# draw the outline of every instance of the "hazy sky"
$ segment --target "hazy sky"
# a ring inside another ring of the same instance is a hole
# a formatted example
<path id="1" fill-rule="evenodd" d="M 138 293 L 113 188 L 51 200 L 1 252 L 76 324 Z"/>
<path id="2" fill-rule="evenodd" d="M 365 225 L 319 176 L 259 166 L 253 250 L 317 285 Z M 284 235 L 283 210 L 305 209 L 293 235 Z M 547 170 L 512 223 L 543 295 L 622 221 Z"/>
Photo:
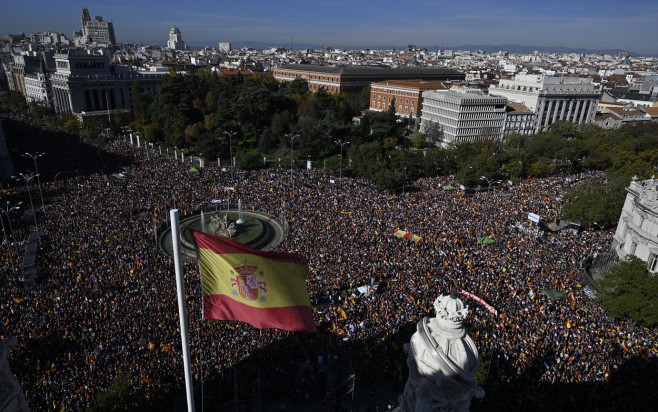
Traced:
<path id="1" fill-rule="evenodd" d="M 63 32 L 71 39 L 73 30 L 80 30 L 81 7 L 86 5 L 92 17 L 97 15 L 114 22 L 117 41 L 165 45 L 172 25 L 180 28 L 184 41 L 195 46 L 206 45 L 216 47 L 218 41 L 242 42 L 257 41 L 274 46 L 288 46 L 292 35 L 294 43 L 337 47 L 374 47 L 380 45 L 404 46 L 414 44 L 420 47 L 437 45 L 456 46 L 467 44 L 558 46 L 577 48 L 603 49 L 620 48 L 646 54 L 658 54 L 658 0 L 633 0 L 625 2 L 606 0 L 555 0 L 547 2 L 501 0 L 495 1 L 396 0 L 362 1 L 322 0 L 258 0 L 236 1 L 198 0 L 179 1 L 161 0 L 139 0 L 89 1 L 84 4 L 65 0 L 55 1 L 6 1 L 0 12 L 0 35 L 21 32 L 29 33 L 48 30 Z"/>

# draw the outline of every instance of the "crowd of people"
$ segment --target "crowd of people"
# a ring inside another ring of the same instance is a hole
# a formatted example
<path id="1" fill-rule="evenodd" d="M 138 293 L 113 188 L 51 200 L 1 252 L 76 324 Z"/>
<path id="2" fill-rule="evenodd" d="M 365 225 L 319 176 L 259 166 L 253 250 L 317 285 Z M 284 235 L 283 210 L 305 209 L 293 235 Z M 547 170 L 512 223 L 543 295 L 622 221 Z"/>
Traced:
<path id="1" fill-rule="evenodd" d="M 36 206 L 41 240 L 37 253 L 38 283 L 24 288 L 19 271 L 10 270 L 10 259 L 19 268 L 20 254 L 2 252 L 7 280 L 0 290 L 0 316 L 3 340 L 17 335 L 20 344 L 10 352 L 10 364 L 33 410 L 59 409 L 78 410 L 90 407 L 121 375 L 129 377 L 132 405 L 160 407 L 181 391 L 184 381 L 173 260 L 157 248 L 153 229 L 164 230 L 169 209 L 177 208 L 183 217 L 216 208 L 209 200 L 218 199 L 286 218 L 287 233 L 276 249 L 306 256 L 310 269 L 307 284 L 319 333 L 306 335 L 276 330 L 258 330 L 242 322 L 201 321 L 201 287 L 197 264 L 189 259 L 184 266 L 193 373 L 197 385 L 207 381 L 205 399 L 217 401 L 234 398 L 235 385 L 225 384 L 253 366 L 262 370 L 260 378 L 271 396 L 305 399 L 326 396 L 326 384 L 319 381 L 317 367 L 331 359 L 350 361 L 359 386 L 392 381 L 401 390 L 407 377 L 404 348 L 421 317 L 433 315 L 433 299 L 456 288 L 477 295 L 494 307 L 498 315 L 465 296 L 460 297 L 471 308 L 467 323 L 486 370 L 485 406 L 513 408 L 541 402 L 558 402 L 559 393 L 545 388 L 584 385 L 602 394 L 616 371 L 635 359 L 654 360 L 658 357 L 658 332 L 611 318 L 600 305 L 584 294 L 583 263 L 590 255 L 610 249 L 611 231 L 541 232 L 526 218 L 531 211 L 550 221 L 559 216 L 566 188 L 564 176 L 505 183 L 502 188 L 470 194 L 442 189 L 449 184 L 459 186 L 453 176 L 418 179 L 403 195 L 390 195 L 355 177 L 338 178 L 321 169 L 288 171 L 277 168 L 239 172 L 209 166 L 190 173 L 192 164 L 117 140 L 95 147 L 88 171 L 42 177 L 44 208 Z M 59 159 L 71 158 L 70 145 L 52 145 L 44 158 L 53 170 L 77 169 Z M 25 185 L 4 187 L 2 199 L 27 197 Z M 379 283 L 378 292 L 361 298 L 352 295 L 357 286 Z M 396 228 L 421 236 L 419 243 L 391 235 Z M 555 287 L 568 298 L 554 301 L 541 291 Z M 129 173 L 123 178 L 112 178 L 106 171 L 121 168 Z M 589 401 L 570 396 L 565 402 L 585 406 Z M 637 371 L 638 390 L 645 372 Z M 488 235 L 495 244 L 477 242 Z M 18 238 L 32 228 L 17 229 Z"/>

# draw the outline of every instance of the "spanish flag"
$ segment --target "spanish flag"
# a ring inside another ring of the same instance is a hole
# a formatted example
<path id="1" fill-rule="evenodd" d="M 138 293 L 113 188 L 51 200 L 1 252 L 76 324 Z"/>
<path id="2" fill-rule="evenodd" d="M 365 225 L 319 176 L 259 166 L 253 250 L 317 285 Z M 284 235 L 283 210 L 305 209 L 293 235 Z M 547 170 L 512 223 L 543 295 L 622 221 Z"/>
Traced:
<path id="1" fill-rule="evenodd" d="M 289 253 L 269 252 L 257 250 L 229 239 L 201 232 L 193 231 L 202 278 L 204 319 L 237 320 L 246 322 L 259 329 L 272 328 L 310 333 L 317 331 L 305 282 L 308 271 L 308 264 L 305 258 Z"/>

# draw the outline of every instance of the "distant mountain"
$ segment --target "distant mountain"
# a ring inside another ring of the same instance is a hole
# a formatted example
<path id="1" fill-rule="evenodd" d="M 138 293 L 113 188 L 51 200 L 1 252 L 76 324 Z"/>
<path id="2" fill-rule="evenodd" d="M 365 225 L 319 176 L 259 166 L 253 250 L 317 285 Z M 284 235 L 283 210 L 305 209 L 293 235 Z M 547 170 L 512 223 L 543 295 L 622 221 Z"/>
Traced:
<path id="1" fill-rule="evenodd" d="M 420 49 L 425 48 L 431 51 L 437 51 L 441 49 L 448 50 L 466 50 L 475 51 L 480 50 L 491 53 L 502 51 L 506 51 L 510 53 L 530 54 L 536 51 L 547 53 L 566 53 L 589 54 L 604 53 L 602 54 L 614 55 L 620 52 L 627 52 L 632 56 L 637 56 L 658 57 L 655 55 L 638 53 L 633 51 L 621 49 L 602 49 L 572 48 L 561 46 L 526 46 L 514 44 L 490 45 L 484 45 L 468 44 L 457 46 L 428 46 L 417 44 L 416 46 Z M 306 43 L 293 43 L 292 48 L 296 50 L 312 49 L 317 50 L 330 46 L 339 49 L 363 50 L 367 49 L 374 50 L 403 50 L 407 48 L 407 45 L 383 45 L 357 46 L 346 47 L 331 44 L 321 45 Z M 248 47 L 259 50 L 275 47 L 290 48 L 290 43 L 266 43 L 259 41 L 238 41 L 231 43 L 234 49 Z M 217 48 L 217 42 L 193 42 L 192 47 L 201 47 L 210 44 Z"/>
<path id="2" fill-rule="evenodd" d="M 572 48 L 561 46 L 525 46 L 513 44 L 493 45 L 481 45 L 468 44 L 449 48 L 445 47 L 443 49 L 460 50 L 481 50 L 487 52 L 491 52 L 506 51 L 510 53 L 514 53 L 529 54 L 535 51 L 550 53 L 567 53 L 590 54 L 601 53 L 613 55 L 622 52 L 628 52 L 632 55 L 638 56 L 638 54 L 628 50 L 618 49 L 607 49 L 599 50 L 583 48 Z M 427 50 L 439 50 L 440 46 L 429 46 Z"/>

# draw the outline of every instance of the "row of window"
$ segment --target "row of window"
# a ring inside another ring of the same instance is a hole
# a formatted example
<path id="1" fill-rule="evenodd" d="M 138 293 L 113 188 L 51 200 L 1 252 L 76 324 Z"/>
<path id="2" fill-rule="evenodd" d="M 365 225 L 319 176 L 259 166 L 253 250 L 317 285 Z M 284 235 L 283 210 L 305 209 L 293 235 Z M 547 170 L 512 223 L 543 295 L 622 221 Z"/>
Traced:
<path id="1" fill-rule="evenodd" d="M 384 103 L 373 100 L 372 102 L 372 106 L 373 108 L 382 109 L 388 109 L 388 107 L 384 101 Z M 398 105 L 397 109 L 397 113 L 409 113 L 413 113 L 413 107 L 411 108 L 411 112 L 409 111 L 409 107 L 407 106 Z"/>
<path id="2" fill-rule="evenodd" d="M 388 93 L 397 95 L 406 96 L 410 96 L 414 97 L 418 94 L 414 92 L 403 91 L 378 88 L 373 88 L 373 91 L 376 92 Z"/>
<path id="3" fill-rule="evenodd" d="M 389 96 L 376 95 L 377 100 L 391 101 L 395 98 L 393 98 Z M 405 104 L 409 104 L 409 99 L 405 99 L 404 102 Z M 415 100 L 411 100 L 411 105 L 415 105 Z M 399 100 L 398 99 L 394 99 L 397 101 Z M 400 102 L 403 100 L 401 99 L 399 101 Z M 373 98 L 375 97 L 374 95 Z M 373 102 L 375 101 L 374 99 Z"/>

